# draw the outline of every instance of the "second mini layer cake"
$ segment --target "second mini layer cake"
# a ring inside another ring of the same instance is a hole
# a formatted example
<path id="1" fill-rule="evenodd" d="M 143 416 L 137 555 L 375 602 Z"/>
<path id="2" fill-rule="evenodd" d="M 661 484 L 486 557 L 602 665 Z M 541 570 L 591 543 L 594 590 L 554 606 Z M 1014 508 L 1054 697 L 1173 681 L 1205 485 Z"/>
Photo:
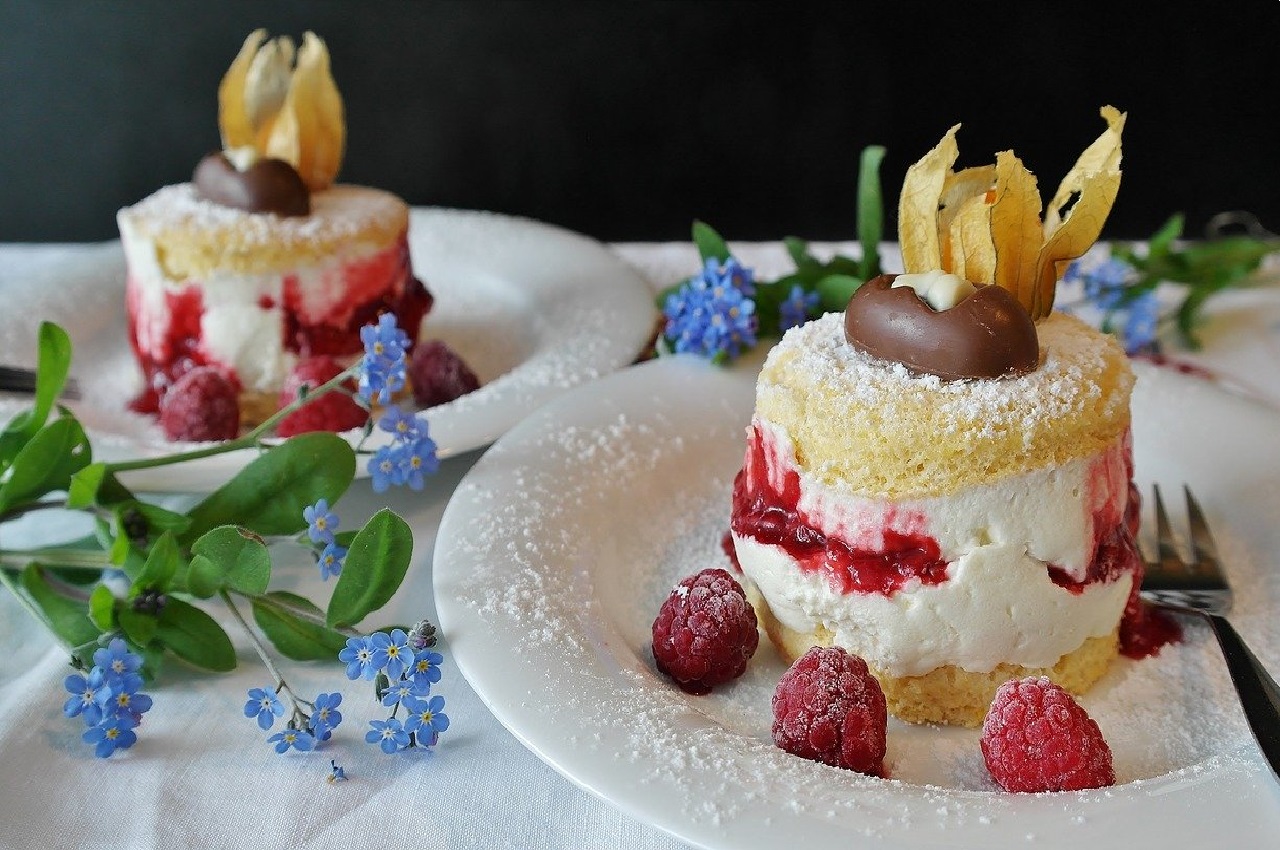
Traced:
<path id="1" fill-rule="evenodd" d="M 392 311 L 411 339 L 416 339 L 421 319 L 431 306 L 431 296 L 412 273 L 407 239 L 408 207 L 391 193 L 357 186 L 337 186 L 312 194 L 310 215 L 291 217 L 233 209 L 201 198 L 192 184 L 171 185 L 119 213 L 118 220 L 128 268 L 126 288 L 130 338 L 147 383 L 136 407 L 152 412 L 166 388 L 193 365 L 215 365 L 239 382 L 245 419 L 260 419 L 274 412 L 283 381 L 299 358 L 321 355 L 350 360 L 362 350 L 359 328 Z"/>
<path id="2" fill-rule="evenodd" d="M 762 369 L 744 466 L 735 483 L 732 528 L 737 559 L 762 596 L 760 616 L 779 651 L 792 660 L 814 644 L 839 644 L 865 659 L 883 684 L 890 711 L 904 720 L 978 725 L 1001 681 L 1042 672 L 1074 691 L 1085 690 L 1102 675 L 1117 652 L 1117 628 L 1142 565 L 1132 538 L 1129 400 L 1134 377 L 1116 341 L 1058 313 L 1037 324 L 1042 363 L 1026 376 L 993 380 L 947 381 L 859 351 L 846 342 L 842 315 L 830 314 L 787 333 Z"/>

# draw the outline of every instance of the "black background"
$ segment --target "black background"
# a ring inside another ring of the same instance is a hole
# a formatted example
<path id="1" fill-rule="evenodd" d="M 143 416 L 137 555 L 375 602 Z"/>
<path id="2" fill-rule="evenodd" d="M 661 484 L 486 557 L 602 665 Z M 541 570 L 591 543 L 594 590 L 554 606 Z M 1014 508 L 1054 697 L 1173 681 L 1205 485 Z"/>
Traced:
<path id="1" fill-rule="evenodd" d="M 684 239 L 694 216 L 708 220 L 730 239 L 852 238 L 858 153 L 867 143 L 887 146 L 882 179 L 892 209 L 904 169 L 960 121 L 960 166 L 992 162 L 996 151 L 1012 147 L 1038 177 L 1046 200 L 1078 154 L 1104 127 L 1097 108 L 1108 102 L 1128 112 L 1123 185 L 1104 238 L 1149 236 L 1173 211 L 1186 212 L 1191 236 L 1218 210 L 1249 209 L 1280 230 L 1280 136 L 1276 130 L 1280 5 L 1273 0 L 1208 3 L 1059 2 L 961 3 L 525 2 L 35 2 L 0 0 L 0 241 L 98 240 L 115 235 L 114 212 L 166 183 L 186 180 L 199 156 L 218 146 L 215 88 L 252 28 L 295 36 L 310 28 L 326 40 L 348 116 L 348 145 L 341 180 L 392 189 L 414 204 L 488 209 L 547 220 L 608 240 Z"/>

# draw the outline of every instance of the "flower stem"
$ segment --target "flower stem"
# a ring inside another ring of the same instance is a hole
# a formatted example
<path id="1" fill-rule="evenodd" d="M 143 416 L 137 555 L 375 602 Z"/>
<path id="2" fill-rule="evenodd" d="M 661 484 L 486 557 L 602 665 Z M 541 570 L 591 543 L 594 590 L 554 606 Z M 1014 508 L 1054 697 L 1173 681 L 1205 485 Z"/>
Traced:
<path id="1" fill-rule="evenodd" d="M 296 399 L 241 437 L 204 448 L 157 457 L 105 464 L 109 472 L 124 472 L 175 464 L 238 450 L 258 447 L 263 436 L 269 434 L 282 419 L 316 397 L 338 387 L 356 374 L 356 367 L 352 366 L 307 394 L 305 398 Z"/>
<path id="2" fill-rule="evenodd" d="M 61 568 L 89 571 L 99 571 L 113 567 L 105 552 L 90 552 L 86 550 L 50 548 L 46 549 L 24 550 L 0 549 L 0 564 L 10 564 L 16 566 L 24 566 L 32 561 L 36 561 Z"/>
<path id="3" fill-rule="evenodd" d="M 219 595 L 243 630 L 248 636 L 253 647 L 276 684 L 276 692 L 284 694 L 290 703 L 291 715 L 295 719 L 308 717 L 307 713 L 301 706 L 313 704 L 297 697 L 293 690 L 283 678 L 266 648 L 256 634 L 250 627 L 236 606 L 228 591 L 224 589 L 219 591 Z"/>

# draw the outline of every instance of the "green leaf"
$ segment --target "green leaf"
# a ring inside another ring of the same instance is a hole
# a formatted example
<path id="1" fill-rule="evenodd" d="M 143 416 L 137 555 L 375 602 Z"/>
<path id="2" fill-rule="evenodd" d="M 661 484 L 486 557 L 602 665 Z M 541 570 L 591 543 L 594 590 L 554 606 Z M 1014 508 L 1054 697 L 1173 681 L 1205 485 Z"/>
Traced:
<path id="1" fill-rule="evenodd" d="M 861 153 L 857 200 L 857 229 L 862 250 L 862 259 L 856 276 L 865 281 L 880 274 L 879 245 L 882 238 L 884 214 L 881 188 L 879 178 L 879 169 L 886 150 L 880 146 L 867 146 Z"/>
<path id="2" fill-rule="evenodd" d="M 125 570 L 131 577 L 135 576 L 140 572 L 143 563 L 133 548 L 126 534 L 122 530 L 113 538 L 109 552 L 109 558 L 112 564 Z M 130 561 L 134 561 L 134 569 L 130 570 L 126 566 Z"/>
<path id="3" fill-rule="evenodd" d="M 235 651 L 230 639 L 214 619 L 202 610 L 179 599 L 170 597 L 159 613 L 155 637 L 176 656 L 200 668 L 220 672 L 234 670 L 237 662 Z"/>
<path id="4" fill-rule="evenodd" d="M 158 629 L 158 622 L 156 616 L 135 611 L 126 604 L 120 608 L 118 614 L 118 621 L 122 630 L 130 641 L 137 646 L 145 646 L 151 642 Z"/>
<path id="5" fill-rule="evenodd" d="M 349 549 L 327 610 L 326 621 L 332 627 L 350 626 L 360 622 L 369 613 L 380 608 L 390 600 L 402 582 L 411 559 L 413 543 L 411 530 L 402 518 L 385 508 L 374 515 L 357 535 Z"/>
<path id="6" fill-rule="evenodd" d="M 851 297 L 864 281 L 857 277 L 841 274 L 828 274 L 816 283 L 815 288 L 820 297 L 820 304 L 823 312 L 841 312 L 845 310 Z"/>
<path id="7" fill-rule="evenodd" d="M 815 266 L 819 263 L 809 252 L 807 241 L 794 236 L 788 236 L 783 239 L 784 246 L 798 271 L 808 267 Z"/>
<path id="8" fill-rule="evenodd" d="M 250 596 L 256 596 L 266 591 L 271 575 L 271 558 L 263 539 L 254 533 L 235 526 L 222 526 L 205 533 L 192 546 L 193 553 L 186 579 L 187 588 L 193 595 L 206 598 L 225 588 Z"/>
<path id="9" fill-rule="evenodd" d="M 69 337 L 61 327 L 46 321 L 41 324 L 38 334 L 38 360 L 35 397 L 33 407 L 19 414 L 11 420 L 0 434 L 0 473 L 10 466 L 21 447 L 31 440 L 45 424 L 54 405 L 65 384 L 72 356 L 72 346 Z"/>
<path id="10" fill-rule="evenodd" d="M 107 586 L 100 584 L 95 587 L 90 596 L 88 613 L 91 621 L 102 632 L 112 631 L 115 627 L 115 610 L 116 598 Z"/>
<path id="11" fill-rule="evenodd" d="M 87 508 L 97 504 L 97 495 L 106 474 L 106 466 L 102 463 L 93 463 L 80 470 L 72 475 L 68 492 L 67 507 L 73 509 Z"/>
<path id="12" fill-rule="evenodd" d="M 346 490 L 355 475 L 355 450 L 342 438 L 330 432 L 314 432 L 296 436 L 266 451 L 188 513 L 193 523 L 180 537 L 180 543 L 189 544 L 208 531 L 222 525 L 239 525 L 263 535 L 290 535 L 306 527 L 302 511 L 322 498 L 334 505 Z"/>
<path id="13" fill-rule="evenodd" d="M 1184 217 L 1180 214 L 1173 214 L 1151 238 L 1148 243 L 1148 259 L 1157 260 L 1165 256 L 1169 253 L 1173 243 L 1182 235 L 1184 224 Z"/>
<path id="14" fill-rule="evenodd" d="M 694 220 L 692 227 L 692 239 L 697 247 L 702 260 L 713 259 L 722 264 L 729 260 L 730 254 L 726 241 L 711 226 L 699 220 Z"/>
<path id="15" fill-rule="evenodd" d="M 150 528 L 172 532 L 176 535 L 182 534 L 192 523 L 191 518 L 184 514 L 168 510 L 149 503 L 138 501 L 132 501 L 129 506 L 139 511 L 146 519 Z"/>
<path id="16" fill-rule="evenodd" d="M 180 567 L 182 560 L 177 543 L 172 533 L 165 531 L 152 546 L 140 572 L 134 579 L 131 589 L 131 594 L 150 589 L 161 591 L 167 590 L 173 577 Z M 141 645 L 147 641 L 138 641 Z"/>
<path id="17" fill-rule="evenodd" d="M 96 639 L 100 632 L 89 618 L 88 604 L 60 593 L 46 579 L 43 567 L 37 564 L 29 564 L 21 573 L 22 588 L 43 616 L 49 629 L 60 639 L 70 646 L 76 646 Z"/>
<path id="18" fill-rule="evenodd" d="M 780 335 L 780 306 L 787 298 L 793 285 L 800 280 L 795 276 L 788 276 L 775 281 L 757 284 L 755 298 L 758 327 L 757 332 L 759 337 L 771 337 Z"/>
<path id="19" fill-rule="evenodd" d="M 65 386 L 73 352 L 72 344 L 69 336 L 64 329 L 52 322 L 45 321 L 40 324 L 38 335 L 38 362 L 35 407 L 40 424 L 43 424 L 48 413 L 52 410 L 56 400 Z"/>
<path id="20" fill-rule="evenodd" d="M 324 612 L 303 597 L 283 591 L 275 591 L 252 599 L 253 614 L 257 625 L 283 655 L 294 660 L 333 660 L 346 644 L 346 635 L 320 624 L 324 619 Z"/>
<path id="21" fill-rule="evenodd" d="M 105 463 L 95 461 L 72 475 L 68 489 L 68 508 L 80 509 L 98 505 L 113 505 L 133 499 L 133 494 L 108 471 Z"/>
<path id="22" fill-rule="evenodd" d="M 67 489 L 72 475 L 91 462 L 91 449 L 83 428 L 73 416 L 67 414 L 39 430 L 16 454 L 9 470 L 9 478 L 0 488 L 0 514 L 12 507 L 33 501 L 48 493 Z"/>

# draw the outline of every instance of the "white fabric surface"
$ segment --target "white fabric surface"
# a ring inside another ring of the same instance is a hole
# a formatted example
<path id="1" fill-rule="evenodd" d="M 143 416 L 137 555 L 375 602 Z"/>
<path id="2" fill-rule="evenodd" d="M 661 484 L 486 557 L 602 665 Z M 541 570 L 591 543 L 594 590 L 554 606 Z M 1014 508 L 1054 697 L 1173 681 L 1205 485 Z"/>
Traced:
<path id="1" fill-rule="evenodd" d="M 0 847 L 156 847 L 255 846 L 357 850 L 376 847 L 673 848 L 683 843 L 622 813 L 550 769 L 499 725 L 450 662 L 448 636 L 443 634 L 446 672 L 434 691 L 445 696 L 452 725 L 434 752 L 387 756 L 362 741 L 369 718 L 384 717 L 368 683 L 347 681 L 338 665 L 283 663 L 284 674 L 303 697 L 340 689 L 344 721 L 332 741 L 317 753 L 276 755 L 255 723 L 241 714 L 248 688 L 269 685 L 270 679 L 243 637 L 226 621 L 243 663 L 232 675 L 201 675 L 173 665 L 152 693 L 156 703 L 139 728 L 137 745 L 102 761 L 80 739 L 83 723 L 62 717 L 67 657 L 6 591 L 0 596 Z M 63 298 L 60 283 L 74 276 L 101 277 L 103 268 L 123 269 L 117 243 L 85 246 L 0 246 L 0 362 L 31 366 L 40 304 Z M 1205 353 L 1191 359 L 1280 406 L 1280 289 L 1225 294 L 1214 304 Z M 385 504 L 404 515 L 415 530 L 415 554 L 409 580 L 378 621 L 402 622 L 435 617 L 430 575 L 435 531 L 451 491 L 477 458 L 476 453 L 446 462 L 422 494 L 403 492 L 375 495 L 366 481 L 357 481 L 337 508 L 347 529 Z M 698 265 L 692 245 L 615 245 L 620 255 L 641 270 L 656 288 L 690 274 Z M 277 559 L 275 586 L 323 599 L 313 565 L 286 554 Z M 72 336 L 122 308 L 119 287 L 107 287 L 75 305 Z M 41 518 L 4 528 L 5 547 L 63 538 L 70 527 Z M 735 245 L 737 255 L 767 278 L 790 267 L 780 244 Z M 328 784 L 330 757 L 344 767 L 350 781 Z M 852 247 L 822 245 L 818 253 Z"/>

